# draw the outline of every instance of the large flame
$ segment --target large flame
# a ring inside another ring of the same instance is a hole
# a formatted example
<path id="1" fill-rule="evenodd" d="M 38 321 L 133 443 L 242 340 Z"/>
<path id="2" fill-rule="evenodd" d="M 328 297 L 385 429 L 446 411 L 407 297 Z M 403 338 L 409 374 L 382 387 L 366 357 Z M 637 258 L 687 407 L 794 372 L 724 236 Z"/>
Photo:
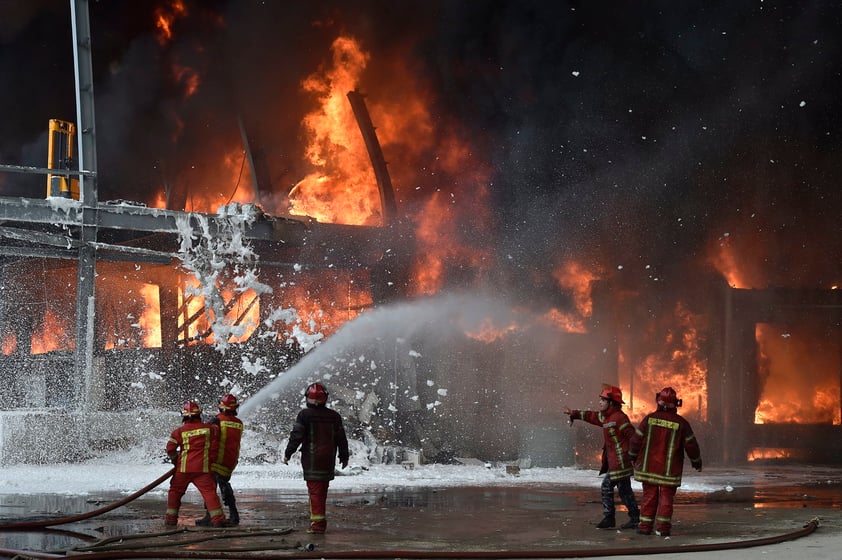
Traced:
<path id="1" fill-rule="evenodd" d="M 838 356 L 840 352 L 837 333 L 835 337 L 820 328 L 806 324 L 786 326 L 761 323 L 755 326 L 758 360 L 758 371 L 763 383 L 755 413 L 755 423 L 840 423 L 840 388 Z M 767 287 L 762 275 L 752 265 L 753 259 L 737 252 L 727 233 L 713 247 L 710 262 L 734 288 L 759 289 Z"/>
<path id="2" fill-rule="evenodd" d="M 701 419 L 707 419 L 707 375 L 708 365 L 701 348 L 701 334 L 707 326 L 704 317 L 690 312 L 680 301 L 676 305 L 673 316 L 668 319 L 669 325 L 663 332 L 663 338 L 660 345 L 662 351 L 647 355 L 639 364 L 634 365 L 635 393 L 644 396 L 643 407 L 653 407 L 654 395 L 666 386 L 672 386 L 678 393 L 683 402 L 682 413 L 692 414 Z M 634 344 L 632 340 L 627 340 L 626 344 Z"/>
<path id="3" fill-rule="evenodd" d="M 303 125 L 308 134 L 309 142 L 305 150 L 305 157 L 315 170 L 297 183 L 289 194 L 291 214 L 310 216 L 324 222 L 360 225 L 375 225 L 381 223 L 380 198 L 374 175 L 359 128 L 347 98 L 347 93 L 357 88 L 360 76 L 370 57 L 353 38 L 344 36 L 336 39 L 332 45 L 333 63 L 326 71 L 314 73 L 303 82 L 302 89 L 319 99 L 319 107 L 304 117 Z"/>
<path id="4" fill-rule="evenodd" d="M 755 423 L 825 423 L 840 424 L 840 382 L 838 373 L 840 349 L 837 336 L 829 339 L 820 333 L 811 333 L 808 328 L 792 331 L 776 325 L 758 323 L 756 330 L 759 359 L 758 369 L 764 382 L 762 394 L 755 413 Z"/>

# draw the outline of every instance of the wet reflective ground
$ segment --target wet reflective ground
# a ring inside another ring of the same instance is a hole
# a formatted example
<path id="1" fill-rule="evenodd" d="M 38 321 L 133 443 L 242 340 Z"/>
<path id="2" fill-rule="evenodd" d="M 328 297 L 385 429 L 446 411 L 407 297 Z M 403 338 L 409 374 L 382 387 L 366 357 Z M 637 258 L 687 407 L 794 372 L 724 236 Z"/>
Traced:
<path id="1" fill-rule="evenodd" d="M 328 507 L 329 533 L 317 537 L 305 533 L 308 514 L 303 484 L 300 492 L 238 492 L 241 526 L 217 530 L 195 528 L 193 521 L 204 514 L 197 491 L 189 490 L 181 512 L 182 532 L 163 534 L 164 492 L 157 491 L 95 518 L 53 527 L 49 530 L 0 532 L 0 548 L 61 553 L 84 550 L 109 537 L 145 536 L 124 546 L 140 549 L 162 546 L 160 540 L 182 550 L 202 551 L 221 550 L 233 552 L 259 549 L 293 553 L 312 543 L 317 552 L 358 551 L 513 551 L 604 550 L 693 545 L 759 539 L 798 531 L 813 518 L 820 518 L 820 532 L 842 535 L 842 485 L 837 478 L 819 482 L 814 479 L 803 483 L 759 481 L 753 484 L 704 493 L 678 490 L 672 538 L 639 535 L 631 530 L 597 530 L 594 525 L 601 517 L 599 489 L 546 485 L 482 488 L 471 487 L 380 492 L 342 493 L 331 491 Z M 6 523 L 45 518 L 59 519 L 102 508 L 125 497 L 121 495 L 88 497 L 68 496 L 15 496 L 0 496 L 0 515 Z M 619 505 L 618 525 L 627 519 Z"/>

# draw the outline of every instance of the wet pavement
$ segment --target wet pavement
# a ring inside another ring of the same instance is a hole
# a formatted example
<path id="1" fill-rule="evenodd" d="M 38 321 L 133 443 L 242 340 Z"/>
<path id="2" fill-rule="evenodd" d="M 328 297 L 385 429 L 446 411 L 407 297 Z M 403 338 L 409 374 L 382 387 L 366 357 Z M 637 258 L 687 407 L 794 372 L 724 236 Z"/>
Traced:
<path id="1" fill-rule="evenodd" d="M 598 488 L 581 488 L 544 484 L 526 486 L 482 488 L 470 487 L 353 493 L 330 491 L 328 507 L 329 530 L 324 536 L 306 534 L 308 512 L 303 484 L 300 492 L 282 491 L 238 492 L 241 525 L 219 530 L 196 528 L 191 521 L 203 515 L 198 493 L 191 489 L 185 497 L 179 531 L 165 531 L 162 521 L 166 498 L 160 493 L 150 494 L 89 520 L 54 526 L 49 530 L 0 532 L 0 548 L 61 554 L 110 553 L 116 558 L 123 551 L 144 551 L 165 558 L 190 550 L 194 558 L 224 554 L 231 558 L 289 556 L 377 558 L 390 557 L 481 557 L 484 552 L 489 557 L 630 557 L 661 552 L 703 558 L 731 558 L 722 550 L 705 557 L 705 549 L 735 544 L 739 547 L 732 558 L 753 558 L 744 543 L 800 532 L 814 518 L 819 523 L 816 531 L 784 544 L 767 544 L 758 552 L 770 557 L 839 558 L 839 548 L 830 543 L 834 556 L 822 556 L 828 537 L 842 543 L 842 484 L 836 481 L 745 487 L 703 493 L 678 490 L 671 538 L 640 535 L 632 530 L 599 530 L 593 526 L 601 517 Z M 122 499 L 122 495 L 87 496 L 0 496 L 0 515 L 6 523 L 47 517 L 60 518 L 95 510 Z M 627 520 L 619 505 L 618 524 Z"/>

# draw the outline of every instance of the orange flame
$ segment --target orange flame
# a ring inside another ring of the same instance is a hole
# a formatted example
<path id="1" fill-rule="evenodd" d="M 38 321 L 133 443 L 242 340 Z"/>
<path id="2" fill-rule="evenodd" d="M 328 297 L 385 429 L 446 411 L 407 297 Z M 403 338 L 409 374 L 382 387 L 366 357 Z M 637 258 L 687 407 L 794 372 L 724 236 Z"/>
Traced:
<path id="1" fill-rule="evenodd" d="M 413 267 L 414 291 L 416 295 L 428 295 L 436 293 L 442 289 L 448 267 L 479 273 L 491 266 L 490 254 L 488 250 L 463 243 L 459 228 L 461 213 L 468 210 L 454 207 L 451 197 L 437 191 L 425 205 L 417 226 L 416 237 L 421 249 L 416 257 Z"/>
<path id="2" fill-rule="evenodd" d="M 773 459 L 777 460 L 793 458 L 795 454 L 793 449 L 789 448 L 752 448 L 747 453 L 747 460 L 750 462 L 767 459 Z"/>
<path id="3" fill-rule="evenodd" d="M 586 333 L 585 320 L 593 314 L 591 294 L 593 282 L 599 278 L 597 274 L 586 269 L 577 262 L 569 261 L 554 270 L 552 274 L 559 287 L 568 292 L 572 293 L 575 312 L 565 312 L 555 308 L 546 313 L 544 318 L 560 330 L 572 333 Z"/>
<path id="4" fill-rule="evenodd" d="M 758 371 L 765 380 L 755 413 L 755 423 L 840 423 L 838 363 L 827 356 L 839 356 L 838 342 L 826 342 L 835 349 L 816 351 L 810 349 L 810 344 L 823 344 L 827 339 L 826 333 L 816 332 L 810 333 L 810 327 L 802 327 L 793 330 L 776 325 L 757 324 L 755 330 L 759 358 Z M 731 286 L 737 288 L 763 288 L 765 284 L 746 259 L 737 254 L 732 239 L 725 233 L 714 247 L 710 263 L 721 272 Z M 799 332 L 801 328 L 805 328 L 807 332 Z"/>
<path id="5" fill-rule="evenodd" d="M 332 43 L 333 65 L 322 74 L 316 73 L 307 78 L 302 85 L 304 90 L 317 96 L 321 107 L 304 117 L 303 123 L 310 140 L 304 154 L 315 170 L 297 183 L 290 193 L 290 213 L 309 216 L 324 222 L 364 225 L 380 224 L 380 198 L 375 179 L 362 137 L 346 95 L 356 89 L 359 78 L 369 59 L 369 55 L 362 51 L 357 41 L 349 37 L 339 37 Z"/>
<path id="6" fill-rule="evenodd" d="M 17 349 L 17 339 L 14 333 L 6 333 L 2 339 L 2 351 L 3 355 L 11 355 L 15 353 Z"/>
<path id="7" fill-rule="evenodd" d="M 43 322 L 40 330 L 32 335 L 31 344 L 31 354 L 40 354 L 58 350 L 71 350 L 75 347 L 72 338 L 61 335 L 67 331 L 66 326 L 60 317 L 51 309 L 47 308 L 44 313 Z"/>
<path id="8" fill-rule="evenodd" d="M 176 19 L 186 17 L 187 13 L 186 7 L 181 0 L 174 0 L 169 7 L 159 7 L 155 9 L 156 27 L 158 31 L 157 36 L 157 40 L 162 47 L 173 39 L 172 26 Z"/>
<path id="9" fill-rule="evenodd" d="M 701 349 L 700 332 L 704 330 L 705 320 L 700 315 L 692 314 L 680 301 L 674 310 L 673 325 L 667 330 L 663 345 L 667 352 L 648 355 L 635 367 L 636 394 L 653 395 L 666 386 L 673 386 L 683 402 L 683 414 L 695 413 L 701 419 L 707 419 L 707 370 L 708 366 Z M 649 398 L 645 400 L 649 407 L 654 399 Z"/>
<path id="10" fill-rule="evenodd" d="M 142 345 L 147 348 L 160 347 L 162 342 L 161 335 L 160 306 L 159 290 L 157 285 L 151 284 L 144 284 L 140 290 L 141 296 L 145 304 L 143 311 L 138 323 L 143 334 Z"/>
<path id="11" fill-rule="evenodd" d="M 215 186 L 212 190 L 197 190 L 191 192 L 186 202 L 184 210 L 188 212 L 197 212 L 216 213 L 221 206 L 226 206 L 232 203 L 252 203 L 256 198 L 254 185 L 244 151 L 238 147 L 232 149 L 225 153 L 221 160 L 221 167 L 207 168 L 203 170 L 194 170 L 202 184 Z"/>
<path id="12" fill-rule="evenodd" d="M 465 332 L 468 337 L 482 342 L 489 343 L 502 339 L 507 333 L 514 331 L 520 328 L 518 324 L 512 323 L 502 327 L 497 327 L 489 316 L 482 320 L 480 325 L 476 329 L 472 329 Z"/>
<path id="13" fill-rule="evenodd" d="M 174 64 L 172 70 L 175 81 L 183 86 L 184 90 L 184 98 L 186 99 L 193 96 L 198 91 L 200 83 L 200 77 L 197 71 L 188 67 Z"/>
<path id="14" fill-rule="evenodd" d="M 817 348 L 822 335 L 798 330 L 790 331 L 779 326 L 767 324 L 757 324 L 755 330 L 759 356 L 759 370 L 765 381 L 755 415 L 755 423 L 830 423 L 839 425 L 842 418 L 840 411 L 840 382 L 838 374 L 839 347 L 835 340 L 827 342 L 831 348 Z"/>

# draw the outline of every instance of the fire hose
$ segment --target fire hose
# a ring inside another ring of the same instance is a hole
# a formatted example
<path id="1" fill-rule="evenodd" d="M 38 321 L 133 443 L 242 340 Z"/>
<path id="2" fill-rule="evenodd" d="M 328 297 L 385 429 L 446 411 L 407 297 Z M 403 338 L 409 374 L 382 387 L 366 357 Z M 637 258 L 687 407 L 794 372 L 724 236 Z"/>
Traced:
<path id="1" fill-rule="evenodd" d="M 148 550 L 104 550 L 97 552 L 95 546 L 88 547 L 85 556 L 86 560 L 103 560 L 136 558 L 229 560 L 254 558 L 262 560 L 371 559 L 401 558 L 414 559 L 516 559 L 605 557 L 625 555 L 643 555 L 685 552 L 707 552 L 747 548 L 775 544 L 800 538 L 812 533 L 819 527 L 819 518 L 813 518 L 797 531 L 774 536 L 748 540 L 689 545 L 612 548 L 604 549 L 493 551 L 453 551 L 387 550 L 313 551 L 315 547 L 311 544 L 296 547 L 299 552 L 286 552 L 282 554 L 268 554 L 264 548 L 257 555 L 250 555 L 243 550 L 224 552 L 220 551 Z M 82 514 L 59 518 L 0 524 L 0 531 L 14 531 L 38 529 L 89 519 L 125 505 L 153 489 L 171 477 L 175 469 L 169 471 L 137 492 L 103 508 Z M 0 557 L 40 560 L 70 557 L 65 554 L 6 549 L 0 548 Z M 250 536 L 237 533 L 237 537 Z M 252 536 L 264 534 L 260 532 Z"/>
<path id="2" fill-rule="evenodd" d="M 241 551 L 235 552 L 167 551 L 127 550 L 86 553 L 85 560 L 114 560 L 134 558 L 226 560 L 239 559 L 271 560 L 362 559 L 392 559 L 397 558 L 420 559 L 517 559 L 606 557 L 626 555 L 648 555 L 690 552 L 709 552 L 747 548 L 775 544 L 797 539 L 813 533 L 819 526 L 819 518 L 813 518 L 797 531 L 774 536 L 750 540 L 692 545 L 658 546 L 576 550 L 485 551 L 430 551 L 408 550 L 364 550 L 312 552 L 313 545 L 305 546 L 302 552 L 275 554 L 260 553 L 253 555 L 245 554 Z M 69 557 L 64 555 L 0 549 L 0 554 L 8 558 L 29 558 L 35 560 L 49 560 Z"/>
<path id="3" fill-rule="evenodd" d="M 4 524 L 0 524 L 0 531 L 12 530 L 16 531 L 49 527 L 88 519 L 102 514 L 122 506 L 136 499 L 159 485 L 172 476 L 176 469 L 172 468 L 166 473 L 154 481 L 135 493 L 105 507 L 100 509 L 72 516 L 61 518 L 44 519 L 35 521 L 25 521 L 14 523 Z"/>

